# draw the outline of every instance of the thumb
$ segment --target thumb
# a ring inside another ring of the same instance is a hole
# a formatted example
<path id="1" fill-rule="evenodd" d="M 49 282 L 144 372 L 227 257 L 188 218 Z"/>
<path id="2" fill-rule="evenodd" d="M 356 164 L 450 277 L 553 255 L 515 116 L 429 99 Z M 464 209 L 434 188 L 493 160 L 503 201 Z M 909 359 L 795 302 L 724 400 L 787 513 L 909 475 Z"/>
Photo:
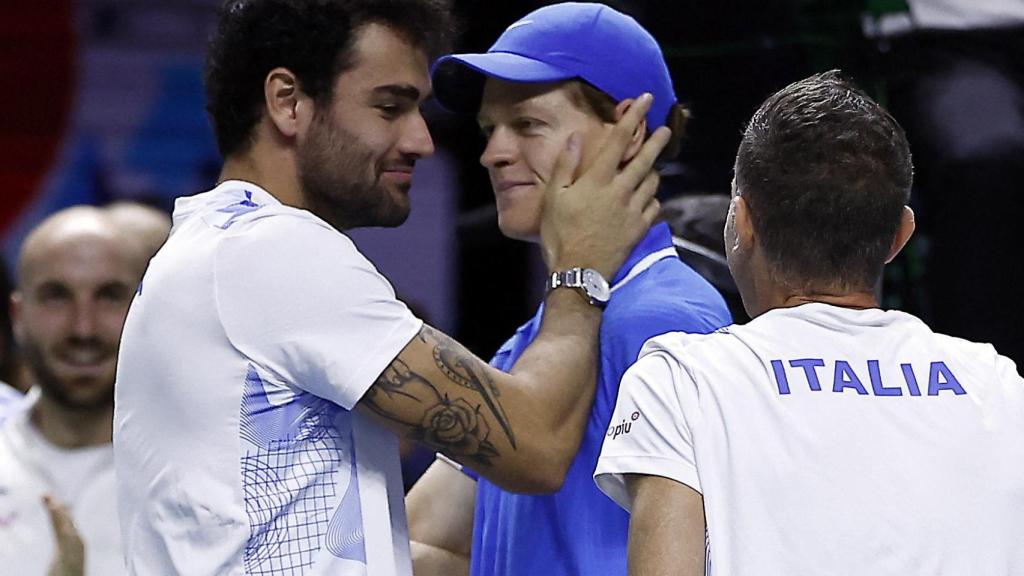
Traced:
<path id="1" fill-rule="evenodd" d="M 570 136 L 565 147 L 560 152 L 557 158 L 548 187 L 548 193 L 568 187 L 572 184 L 578 167 L 580 162 L 580 135 L 574 131 Z"/>

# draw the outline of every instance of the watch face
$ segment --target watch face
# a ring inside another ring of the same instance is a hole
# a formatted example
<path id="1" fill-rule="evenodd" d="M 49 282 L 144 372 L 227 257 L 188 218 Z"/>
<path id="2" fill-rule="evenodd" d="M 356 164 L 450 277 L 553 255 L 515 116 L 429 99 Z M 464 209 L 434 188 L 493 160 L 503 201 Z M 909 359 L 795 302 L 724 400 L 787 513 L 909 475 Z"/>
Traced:
<path id="1" fill-rule="evenodd" d="M 609 300 L 610 294 L 610 290 L 608 284 L 600 274 L 590 268 L 583 271 L 582 279 L 585 291 L 594 300 L 601 303 L 605 303 Z"/>

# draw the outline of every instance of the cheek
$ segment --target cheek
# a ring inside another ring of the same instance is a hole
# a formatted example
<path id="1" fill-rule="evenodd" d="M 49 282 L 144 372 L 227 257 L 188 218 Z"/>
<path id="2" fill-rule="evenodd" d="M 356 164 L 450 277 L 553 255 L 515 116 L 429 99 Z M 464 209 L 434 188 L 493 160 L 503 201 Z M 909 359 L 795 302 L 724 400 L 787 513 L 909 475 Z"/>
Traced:
<path id="1" fill-rule="evenodd" d="M 53 335 L 65 332 L 70 322 L 70 313 L 62 310 L 58 307 L 53 309 L 34 307 L 25 307 L 16 328 L 16 334 L 20 334 L 27 338 L 37 341 L 42 341 L 52 339 Z"/>
<path id="2" fill-rule="evenodd" d="M 538 139 L 532 145 L 523 147 L 522 156 L 531 173 L 538 177 L 541 182 L 546 182 L 551 178 L 560 149 L 558 145 L 550 140 L 542 140 Z"/>
<path id="3" fill-rule="evenodd" d="M 101 310 L 99 314 L 99 319 L 103 328 L 104 333 L 104 337 L 111 338 L 114 340 L 119 340 L 126 318 L 128 310 L 128 304 L 123 305 L 113 305 L 108 308 Z"/>

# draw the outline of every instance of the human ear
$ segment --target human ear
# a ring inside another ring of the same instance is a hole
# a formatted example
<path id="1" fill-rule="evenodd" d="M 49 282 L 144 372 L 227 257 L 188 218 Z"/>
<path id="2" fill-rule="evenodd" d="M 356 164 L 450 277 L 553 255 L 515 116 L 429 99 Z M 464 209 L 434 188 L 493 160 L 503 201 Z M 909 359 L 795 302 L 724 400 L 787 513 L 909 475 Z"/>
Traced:
<path id="1" fill-rule="evenodd" d="M 644 142 L 647 130 L 646 123 L 646 118 L 644 118 L 637 127 L 632 135 L 629 143 L 626 148 L 622 161 L 624 163 L 630 161 L 640 150 Z M 626 99 L 621 101 L 617 104 L 614 112 L 614 116 L 616 121 L 620 120 L 628 109 L 635 101 L 635 99 Z"/>
<path id="2" fill-rule="evenodd" d="M 266 115 L 270 122 L 279 133 L 286 138 L 295 138 L 308 123 L 308 113 L 312 108 L 311 102 L 301 89 L 295 75 L 288 68 L 279 67 L 270 71 L 265 79 L 264 88 Z"/>
<path id="3" fill-rule="evenodd" d="M 15 338 L 15 343 L 20 343 L 22 339 L 22 305 L 23 295 L 18 289 L 11 293 L 8 304 L 9 308 L 10 319 L 12 327 L 12 332 Z"/>
<path id="4" fill-rule="evenodd" d="M 733 245 L 725 248 L 730 251 L 749 252 L 754 243 L 755 237 L 754 229 L 750 212 L 749 205 L 743 197 L 737 194 L 732 199 L 729 212 L 730 224 L 733 229 Z"/>
<path id="5" fill-rule="evenodd" d="M 916 227 L 914 212 L 909 206 L 904 206 L 902 212 L 900 222 L 893 240 L 887 257 L 885 261 L 886 264 L 890 263 L 906 244 L 912 235 Z"/>

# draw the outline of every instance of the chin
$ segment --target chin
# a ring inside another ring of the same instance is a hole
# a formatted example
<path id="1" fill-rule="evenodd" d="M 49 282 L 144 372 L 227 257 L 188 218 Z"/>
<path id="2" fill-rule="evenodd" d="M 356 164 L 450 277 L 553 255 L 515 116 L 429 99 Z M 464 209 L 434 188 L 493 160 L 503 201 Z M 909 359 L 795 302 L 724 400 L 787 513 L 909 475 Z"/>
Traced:
<path id="1" fill-rule="evenodd" d="M 398 227 L 405 223 L 410 214 L 410 207 L 408 202 L 394 202 L 385 206 L 381 206 L 377 213 L 371 226 L 384 227 Z"/>
<path id="2" fill-rule="evenodd" d="M 386 195 L 381 199 L 385 200 L 378 206 L 372 226 L 385 227 L 397 227 L 405 223 L 409 216 L 411 211 L 411 206 L 408 194 L 408 189 L 402 190 L 398 189 L 386 188 Z"/>
<path id="3" fill-rule="evenodd" d="M 498 225 L 501 232 L 505 237 L 516 240 L 537 243 L 539 240 L 539 227 L 535 226 L 525 226 L 515 222 L 509 222 L 503 221 L 499 215 Z"/>

